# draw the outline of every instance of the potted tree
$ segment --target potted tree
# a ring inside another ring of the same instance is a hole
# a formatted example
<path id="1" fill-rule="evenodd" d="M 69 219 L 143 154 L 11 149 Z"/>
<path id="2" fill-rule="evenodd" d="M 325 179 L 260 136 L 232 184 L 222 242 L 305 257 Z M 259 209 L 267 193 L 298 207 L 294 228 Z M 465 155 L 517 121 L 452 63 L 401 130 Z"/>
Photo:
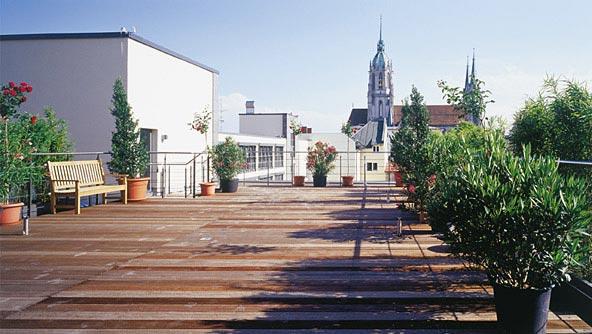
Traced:
<path id="1" fill-rule="evenodd" d="M 200 134 L 204 135 L 204 142 L 206 147 L 205 152 L 208 152 L 207 135 L 211 119 L 211 114 L 208 110 L 207 105 L 201 113 L 195 113 L 193 121 L 189 124 L 193 130 Z M 210 182 L 209 175 L 209 170 L 208 171 L 208 179 L 204 182 L 200 183 L 201 196 L 211 196 L 215 194 L 215 183 Z M 208 170 L 209 166 L 208 164 Z"/>
<path id="2" fill-rule="evenodd" d="M 212 161 L 213 168 L 220 181 L 221 192 L 232 193 L 238 191 L 239 179 L 235 177 L 245 168 L 245 154 L 238 145 L 232 138 L 227 137 L 224 142 L 216 145 L 209 151 Z"/>
<path id="3" fill-rule="evenodd" d="M 293 149 L 292 155 L 294 156 L 298 152 L 295 152 L 296 144 L 295 146 L 296 138 L 297 136 L 302 133 L 302 127 L 300 123 L 295 119 L 292 119 L 289 126 L 292 133 Z M 293 186 L 298 187 L 304 186 L 305 180 L 305 176 L 300 175 L 293 175 Z M 294 166 L 291 167 L 294 168 Z M 294 174 L 294 170 L 293 173 Z"/>
<path id="4" fill-rule="evenodd" d="M 319 141 L 313 146 L 308 149 L 307 164 L 307 168 L 313 173 L 313 183 L 315 187 L 325 187 L 327 182 L 327 175 L 334 167 L 334 162 L 337 155 L 335 147 L 323 142 Z"/>
<path id="5" fill-rule="evenodd" d="M 18 112 L 20 105 L 28 99 L 24 94 L 32 92 L 32 87 L 28 84 L 23 82 L 18 85 L 13 82 L 1 86 L 0 103 L 0 119 L 3 125 L 1 130 L 3 141 L 0 163 L 0 225 L 19 223 L 21 212 L 24 203 L 11 201 L 12 197 L 21 190 L 27 178 L 27 166 L 25 162 L 25 153 L 29 148 L 27 134 L 10 127 L 10 119 Z"/>
<path id="6" fill-rule="evenodd" d="M 126 93 L 121 79 L 117 79 L 114 85 L 113 92 L 111 113 L 115 118 L 115 124 L 116 130 L 112 134 L 111 159 L 108 163 L 109 170 L 119 177 L 120 184 L 127 182 L 127 192 L 129 201 L 137 201 L 144 200 L 146 196 L 148 184 L 150 179 L 147 177 L 142 177 L 146 171 L 149 165 L 149 154 L 145 147 L 145 143 L 141 139 L 137 121 L 133 117 L 131 107 L 128 103 Z"/>
<path id="7" fill-rule="evenodd" d="M 527 145 L 520 156 L 514 156 L 507 150 L 503 133 L 496 132 L 486 135 L 484 146 L 479 149 L 467 149 L 463 161 L 447 181 L 451 185 L 444 190 L 445 205 L 450 213 L 447 217 L 445 236 L 453 252 L 483 268 L 493 286 L 498 322 L 502 329 L 511 333 L 545 333 L 551 288 L 569 279 L 568 270 L 577 263 L 577 257 L 584 244 L 586 229 L 592 220 L 586 196 L 586 186 L 583 180 L 575 178 L 562 178 L 558 172 L 558 163 L 552 158 L 536 157 Z"/>
<path id="8" fill-rule="evenodd" d="M 342 123 L 341 132 L 344 134 L 348 137 L 347 142 L 347 156 L 346 154 L 347 162 L 347 171 L 345 176 L 342 176 L 342 186 L 346 187 L 350 187 L 354 185 L 353 184 L 354 177 L 349 174 L 350 172 L 349 168 L 350 166 L 350 161 L 349 154 L 350 144 L 349 139 L 351 139 L 353 135 L 353 130 L 349 121 L 343 124 Z"/>

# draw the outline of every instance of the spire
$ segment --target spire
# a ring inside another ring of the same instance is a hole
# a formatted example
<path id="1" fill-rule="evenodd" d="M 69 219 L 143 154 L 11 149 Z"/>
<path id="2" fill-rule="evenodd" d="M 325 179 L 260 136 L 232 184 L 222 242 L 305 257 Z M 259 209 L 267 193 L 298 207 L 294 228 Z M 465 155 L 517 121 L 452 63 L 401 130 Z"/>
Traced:
<path id="1" fill-rule="evenodd" d="M 474 83 L 475 75 L 475 50 L 473 47 L 473 53 L 472 64 L 471 77 L 471 81 L 472 85 Z"/>
<path id="2" fill-rule="evenodd" d="M 382 40 L 382 15 L 380 15 L 380 23 L 379 36 L 379 40 Z"/>
<path id="3" fill-rule="evenodd" d="M 466 65 L 465 82 L 464 87 L 465 93 L 468 89 L 469 83 L 469 56 L 467 56 Z"/>
<path id="4" fill-rule="evenodd" d="M 377 47 L 378 51 L 378 52 L 382 52 L 384 49 L 384 43 L 382 39 L 382 15 L 380 15 L 379 35 L 379 39 Z"/>

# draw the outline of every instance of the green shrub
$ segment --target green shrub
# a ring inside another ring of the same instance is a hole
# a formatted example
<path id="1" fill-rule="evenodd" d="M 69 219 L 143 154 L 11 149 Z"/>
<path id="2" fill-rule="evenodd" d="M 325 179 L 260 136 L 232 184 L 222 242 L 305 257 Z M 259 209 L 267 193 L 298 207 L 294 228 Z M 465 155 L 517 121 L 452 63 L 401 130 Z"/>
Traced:
<path id="1" fill-rule="evenodd" d="M 126 175 L 133 178 L 138 177 L 144 174 L 149 165 L 149 155 L 141 139 L 137 121 L 133 117 L 131 107 L 128 103 L 126 93 L 121 79 L 117 79 L 114 84 L 113 91 L 111 114 L 115 117 L 115 123 L 116 131 L 112 133 L 111 161 L 108 164 L 110 171 L 117 174 Z"/>
<path id="2" fill-rule="evenodd" d="M 505 139 L 500 132 L 492 132 L 485 136 L 484 146 L 480 149 L 464 149 L 464 161 L 449 178 L 450 187 L 444 190 L 445 206 L 449 211 L 445 236 L 453 252 L 484 268 L 492 282 L 504 286 L 525 289 L 545 289 L 569 279 L 568 270 L 575 267 L 584 254 L 583 242 L 591 217 L 585 193 L 585 184 L 578 178 L 563 178 L 558 172 L 558 163 L 551 158 L 537 157 L 526 146 L 521 156 L 515 156 L 506 149 Z"/>
<path id="3" fill-rule="evenodd" d="M 409 195 L 412 200 L 415 200 L 420 210 L 424 208 L 429 187 L 428 183 L 431 173 L 429 169 L 429 155 L 426 145 L 429 140 L 430 135 L 429 122 L 429 113 L 423 99 L 416 87 L 412 87 L 412 92 L 410 96 L 411 104 L 406 100 L 401 110 L 402 114 L 401 124 L 399 129 L 391 138 L 391 144 L 390 161 L 396 164 L 401 172 L 404 183 L 408 184 L 410 192 Z"/>
<path id="4" fill-rule="evenodd" d="M 224 142 L 216 145 L 211 149 L 209 151 L 214 171 L 221 181 L 224 180 L 231 180 L 235 178 L 241 170 L 242 171 L 245 167 L 245 154 L 235 141 L 231 137 L 227 137 Z"/>

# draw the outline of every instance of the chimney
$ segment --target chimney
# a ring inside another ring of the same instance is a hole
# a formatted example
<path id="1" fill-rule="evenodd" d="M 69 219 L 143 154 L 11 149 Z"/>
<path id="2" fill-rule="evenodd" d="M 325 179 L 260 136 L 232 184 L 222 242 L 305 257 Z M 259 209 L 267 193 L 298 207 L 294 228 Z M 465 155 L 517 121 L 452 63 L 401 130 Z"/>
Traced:
<path id="1" fill-rule="evenodd" d="M 255 112 L 255 104 L 254 106 L 255 101 L 251 101 L 253 100 L 249 101 L 246 101 L 246 114 L 254 114 Z"/>

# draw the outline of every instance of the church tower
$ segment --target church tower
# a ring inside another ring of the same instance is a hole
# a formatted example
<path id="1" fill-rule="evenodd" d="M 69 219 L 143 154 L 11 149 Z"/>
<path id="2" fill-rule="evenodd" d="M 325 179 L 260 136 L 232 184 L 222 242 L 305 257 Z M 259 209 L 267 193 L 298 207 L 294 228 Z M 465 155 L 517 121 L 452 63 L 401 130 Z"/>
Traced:
<path id="1" fill-rule="evenodd" d="M 382 39 L 382 16 L 380 20 L 379 40 L 377 46 L 377 52 L 370 64 L 369 72 L 368 95 L 368 103 L 367 122 L 385 119 L 388 126 L 392 126 L 392 109 L 394 97 L 394 93 L 392 77 L 392 62 L 386 57 L 384 50 L 384 43 Z"/>

